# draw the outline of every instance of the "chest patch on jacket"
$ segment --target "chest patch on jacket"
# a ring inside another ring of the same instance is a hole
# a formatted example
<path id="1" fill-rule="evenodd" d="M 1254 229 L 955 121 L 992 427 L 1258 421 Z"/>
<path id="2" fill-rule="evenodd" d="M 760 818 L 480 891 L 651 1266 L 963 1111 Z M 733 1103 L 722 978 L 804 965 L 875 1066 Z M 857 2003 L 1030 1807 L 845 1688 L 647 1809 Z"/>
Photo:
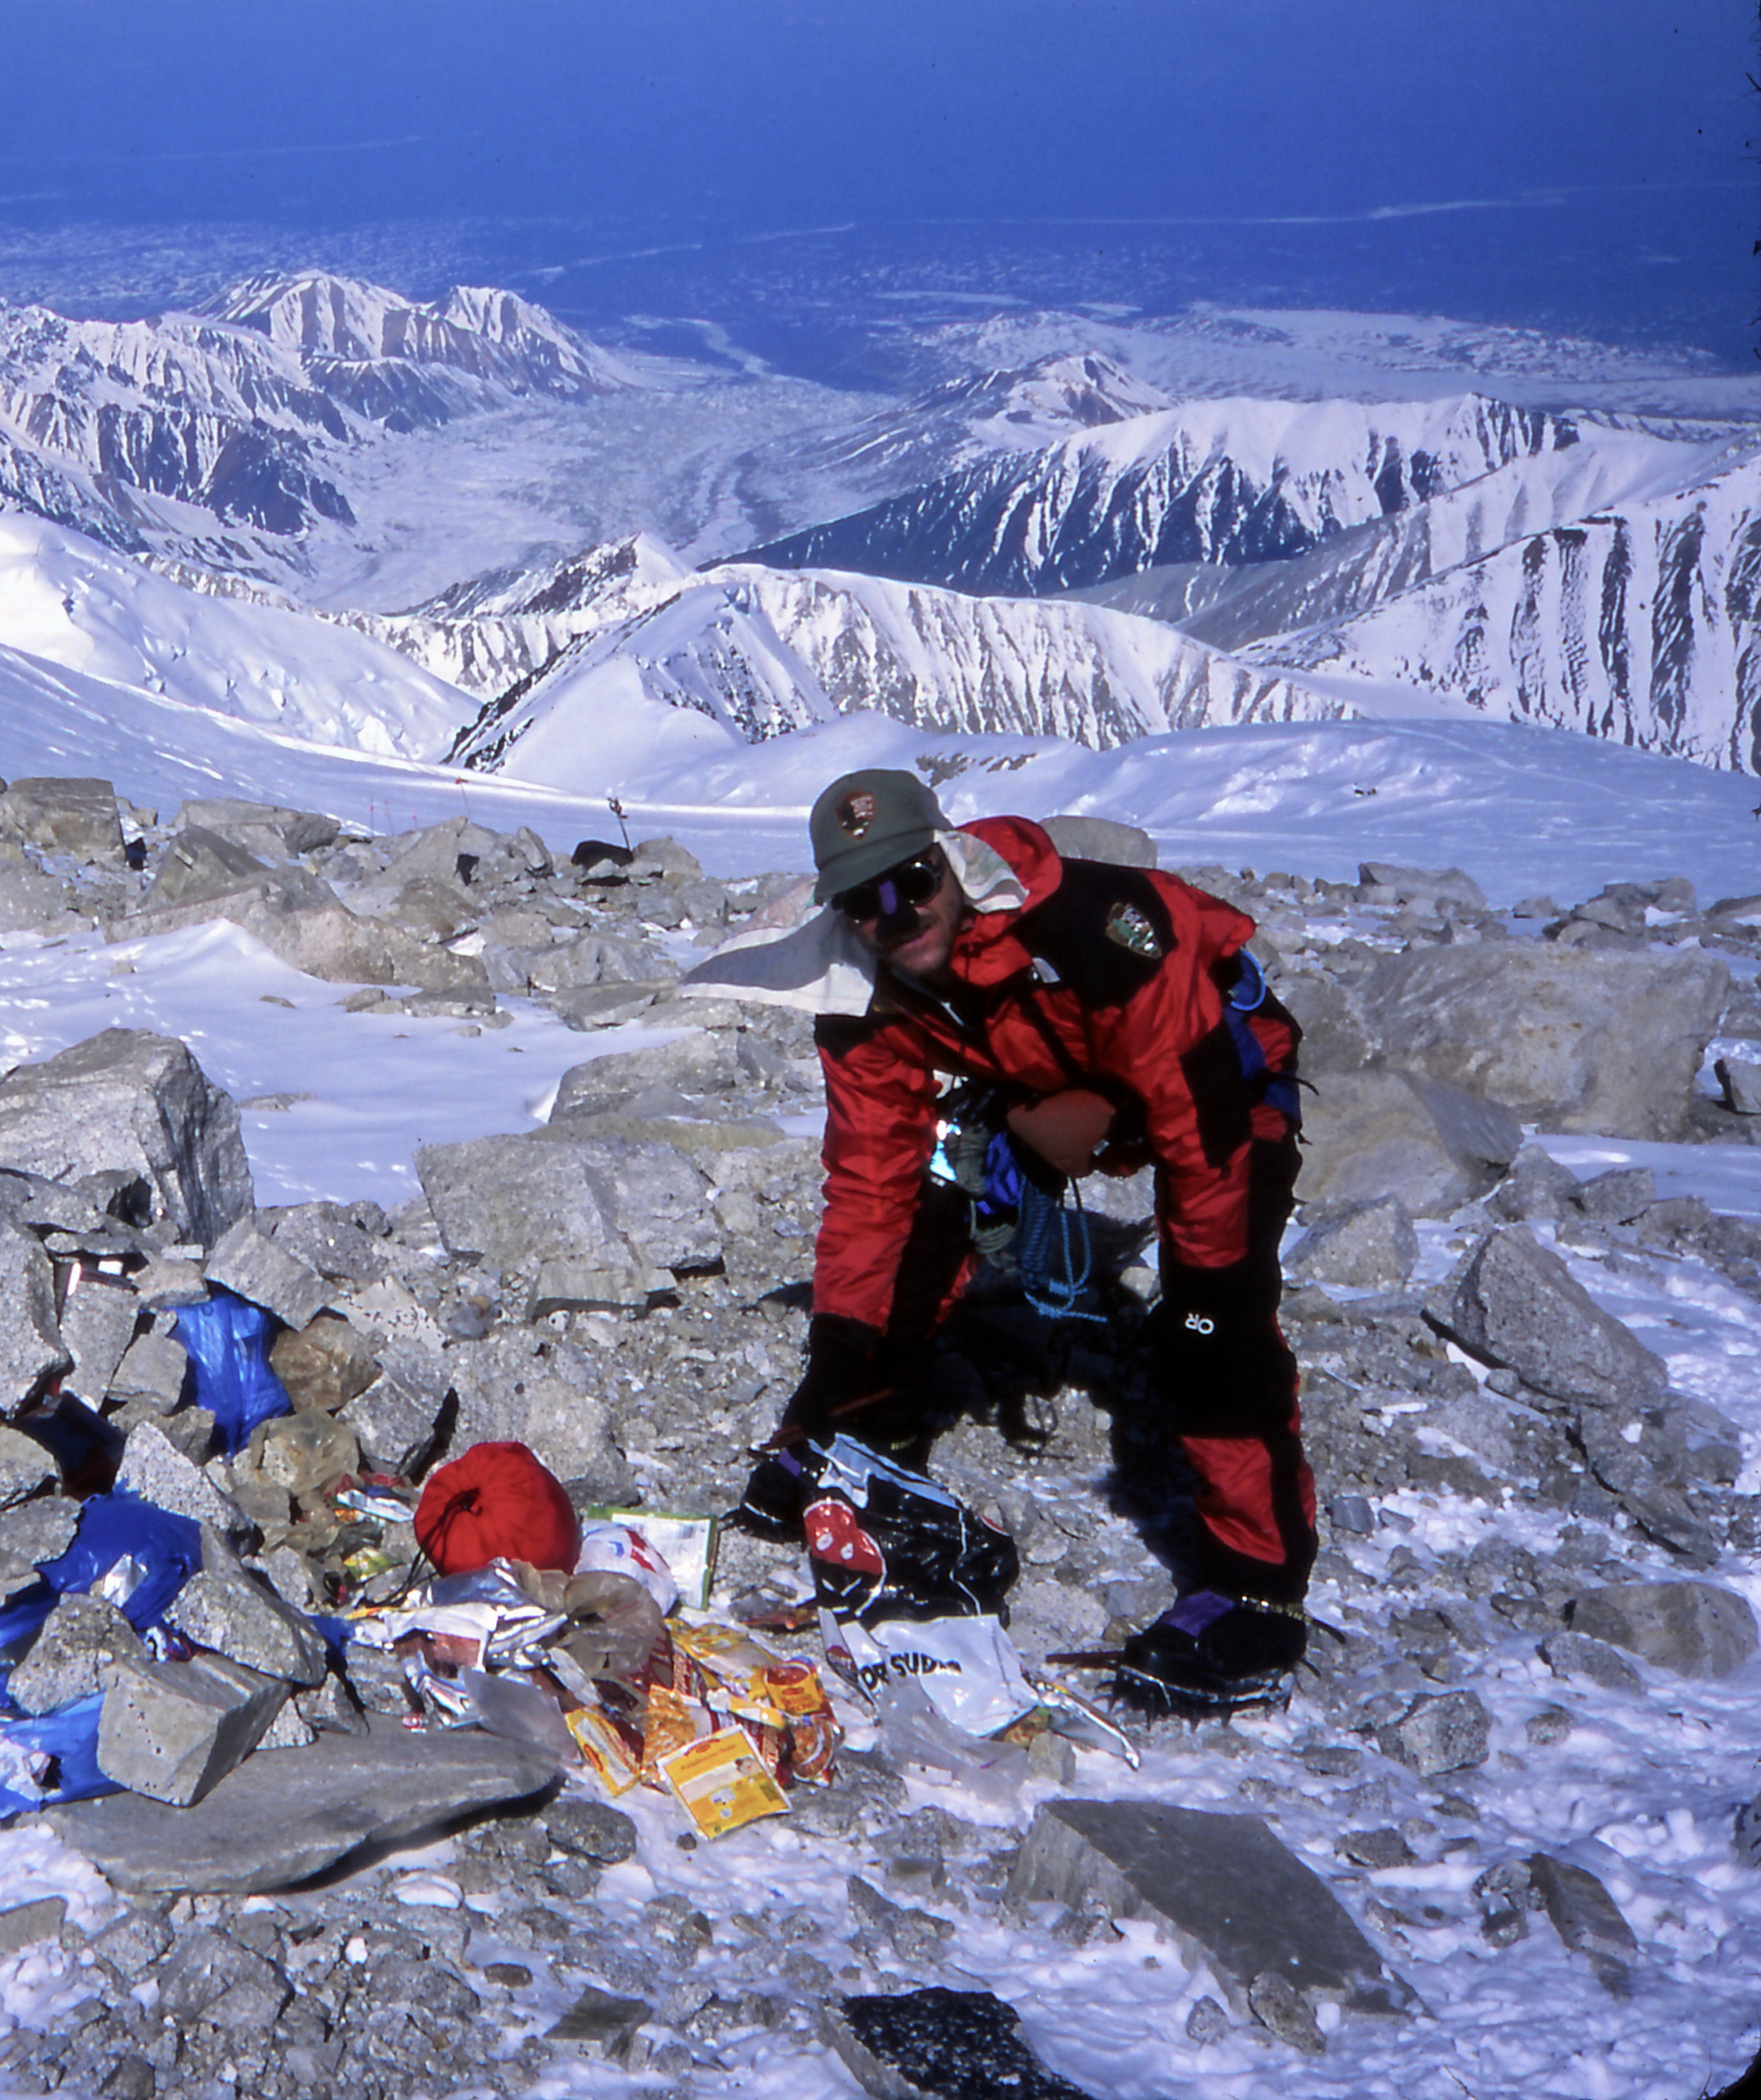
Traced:
<path id="1" fill-rule="evenodd" d="M 1038 964 L 1051 966 L 1046 975 L 1071 990 L 1085 1007 L 1122 1005 L 1150 982 L 1178 943 L 1166 902 L 1145 871 L 1074 858 L 1063 860 L 1061 880 L 1049 899 L 1021 915 L 1018 937 Z"/>
<path id="2" fill-rule="evenodd" d="M 1164 953 L 1162 940 L 1146 914 L 1135 904 L 1121 900 L 1113 904 L 1106 915 L 1104 929 L 1106 938 L 1135 955 L 1159 960 Z"/>

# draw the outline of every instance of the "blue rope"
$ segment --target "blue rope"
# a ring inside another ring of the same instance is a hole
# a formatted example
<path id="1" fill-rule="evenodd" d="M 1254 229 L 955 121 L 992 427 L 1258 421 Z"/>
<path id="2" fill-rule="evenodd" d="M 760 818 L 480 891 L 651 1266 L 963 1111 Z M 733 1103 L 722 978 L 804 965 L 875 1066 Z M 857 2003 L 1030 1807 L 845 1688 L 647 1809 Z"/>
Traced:
<path id="1" fill-rule="evenodd" d="M 1061 1197 L 1053 1198 L 1031 1179 L 1024 1176 L 1020 1200 L 1020 1223 L 1015 1251 L 1026 1302 L 1047 1317 L 1079 1319 L 1104 1325 L 1105 1315 L 1079 1309 L 1079 1302 L 1088 1287 L 1092 1269 L 1092 1247 L 1088 1224 L 1073 1185 L 1069 1193 L 1075 1198 L 1074 1214 Z"/>

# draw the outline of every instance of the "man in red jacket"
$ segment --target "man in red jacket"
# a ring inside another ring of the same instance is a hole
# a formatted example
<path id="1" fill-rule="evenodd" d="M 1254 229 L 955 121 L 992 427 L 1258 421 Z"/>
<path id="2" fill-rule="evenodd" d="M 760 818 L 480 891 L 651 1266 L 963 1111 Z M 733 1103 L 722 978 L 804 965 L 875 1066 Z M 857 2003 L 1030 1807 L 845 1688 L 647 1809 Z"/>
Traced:
<path id="1" fill-rule="evenodd" d="M 748 1511 L 783 1511 L 792 1454 L 846 1427 L 858 1437 L 910 1427 L 936 1329 L 973 1267 L 968 1204 L 929 1176 L 943 1074 L 993 1085 L 1014 1142 L 1053 1175 L 1075 1177 L 1112 1162 L 1154 1162 L 1163 1295 L 1151 1317 L 1154 1383 L 1170 1438 L 1198 1477 L 1199 1568 L 1175 1607 L 1126 1644 L 1119 1686 L 1160 1705 L 1230 1706 L 1276 1695 L 1303 1654 L 1302 1601 L 1315 1551 L 1313 1485 L 1300 1445 L 1296 1366 L 1277 1325 L 1278 1247 L 1296 1173 L 1295 1027 L 1245 951 L 1253 923 L 1227 904 L 1166 874 L 1061 858 L 1040 827 L 1013 817 L 951 827 L 929 788 L 910 774 L 873 768 L 835 781 L 814 805 L 811 833 L 831 951 L 841 951 L 841 990 L 815 1023 L 828 1093 L 825 1208 L 817 1244 L 807 1370 L 748 1493 Z"/>

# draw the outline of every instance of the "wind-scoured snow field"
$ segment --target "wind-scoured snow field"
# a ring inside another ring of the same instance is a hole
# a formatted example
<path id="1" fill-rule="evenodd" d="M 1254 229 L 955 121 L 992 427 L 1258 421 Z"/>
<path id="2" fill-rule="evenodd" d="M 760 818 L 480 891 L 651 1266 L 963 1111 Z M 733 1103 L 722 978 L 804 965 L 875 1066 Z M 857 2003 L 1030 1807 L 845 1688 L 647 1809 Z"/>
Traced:
<path id="1" fill-rule="evenodd" d="M 806 870 L 808 807 L 830 778 L 860 765 L 910 766 L 934 782 L 950 815 L 1089 814 L 1143 827 L 1167 867 L 1354 880 L 1363 862 L 1466 871 L 1521 934 L 1610 884 L 1686 877 L 1702 904 L 1761 892 L 1757 389 L 1701 364 L 1415 317 L 1198 311 L 1174 326 L 1032 313 L 942 328 L 912 352 L 916 392 L 894 400 L 741 367 L 603 353 L 532 307 L 473 291 L 424 303 L 312 276 L 251 287 L 171 333 L 196 389 L 198 476 L 130 483 L 82 414 L 48 412 L 82 338 L 109 345 L 108 397 L 150 458 L 168 404 L 152 335 L 15 312 L 1 339 L 0 776 L 103 775 L 141 814 L 218 795 L 325 813 L 378 840 L 463 815 L 498 832 L 529 825 L 563 860 L 580 839 L 671 836 L 721 877 Z M 967 1909 L 932 1979 L 1007 1998 L 1045 2062 L 1102 2100 L 1690 2100 L 1737 2076 L 1761 2040 L 1761 1875 L 1734 1847 L 1732 1815 L 1761 1785 L 1761 1658 L 1709 1683 L 1638 1668 L 1641 1695 L 1573 1681 L 1569 1731 L 1531 1628 L 1474 1650 L 1469 1677 L 1496 1717 L 1490 1757 L 1459 1793 L 1305 1762 L 1317 1717 L 1307 1701 L 1222 1729 L 1146 1728 L 1141 1771 L 1084 1750 L 1073 1787 L 1030 1780 L 1011 1821 L 1061 1791 L 1274 1814 L 1281 1838 L 1332 1886 L 1422 2005 L 1411 2019 L 1339 2018 L 1313 2059 L 1245 2023 L 1201 2043 L 1186 2022 L 1216 1982 L 1144 1925 L 1056 1940 L 989 1902 Z M 259 1204 L 414 1198 L 417 1146 L 537 1127 L 569 1066 L 671 1039 L 638 1022 L 584 1033 L 510 994 L 505 1026 L 346 1008 L 348 986 L 307 977 L 220 920 L 164 933 L 0 934 L 0 1065 L 37 1061 L 112 1026 L 178 1035 L 241 1106 Z M 670 1804 L 637 1793 L 641 1852 L 602 1877 L 594 1899 L 636 1942 L 651 1899 L 675 1892 L 723 1920 L 787 1912 L 842 1991 L 927 1981 L 903 1958 L 858 1969 L 845 1945 L 847 1877 L 876 1870 L 863 1846 L 771 1821 L 687 1851 Z M 1608 1262 L 1538 1226 L 1585 1289 L 1743 1433 L 1741 1493 L 1761 1493 L 1761 1331 L 1755 1300 L 1690 1255 Z M 1488 1943 L 1472 1885 L 1489 1864 L 1546 1850 L 1593 1869 L 1640 1941 L 1628 1995 L 1610 1992 L 1543 1921 L 1514 1948 Z M 1080 497 L 1112 536 L 1084 527 L 1105 605 L 731 558 L 786 529 L 851 553 L 864 517 L 919 553 L 921 519 L 993 540 L 939 545 L 935 572 L 1032 590 Z M 1373 1585 L 1418 1584 L 1483 1540 L 1548 1556 L 1560 1512 L 1416 1489 L 1390 1494 L 1353 1558 Z M 1761 1146 L 1547 1137 L 1579 1176 L 1629 1164 L 1730 1215 L 1761 1220 Z M 812 2037 L 730 2032 L 677 2089 L 821 2100 L 857 2089 Z M 113 1900 L 94 1871 L 29 1820 L 0 1831 L 0 1904 L 55 1892 L 84 1926 Z M 94 1982 L 50 1943 L 0 1960 L 0 2027 L 73 2014 Z M 262 474 L 228 481 L 242 378 L 279 390 Z M 458 1904 L 448 1842 L 391 1861 L 391 1892 L 412 1906 Z M 615 2065 L 558 2061 L 526 2089 L 537 2097 L 664 2089 Z M 1401 1866 L 1347 1869 L 1341 1829 L 1395 1820 L 1414 1856 Z M 510 2045 L 551 2025 L 571 1993 L 553 1984 L 492 2003 Z M 1415 1290 L 1441 1280 L 1468 1242 L 1463 1220 L 1427 1223 Z M 736 1921 L 697 1961 L 705 1995 L 751 1970 Z M 995 1827 L 995 1805 L 913 1777 L 910 1801 Z M 1055 1523 L 1066 1462 L 1022 1458 L 1021 1482 Z M 1146 571 L 1175 562 L 1189 618 L 1156 615 Z M 1761 1569 L 1728 1552 L 1713 1578 L 1761 1609 Z M 631 554 L 589 545 L 648 528 L 711 567 L 696 573 L 653 541 Z M 1322 1580 L 1314 1613 L 1350 1625 L 1362 1601 Z M 1106 1538 L 1123 1578 L 1145 1549 L 1117 1517 Z M 474 1919 L 474 1961 L 496 1957 L 494 1908 Z M 1128 468 L 1156 502 L 1107 508 Z"/>

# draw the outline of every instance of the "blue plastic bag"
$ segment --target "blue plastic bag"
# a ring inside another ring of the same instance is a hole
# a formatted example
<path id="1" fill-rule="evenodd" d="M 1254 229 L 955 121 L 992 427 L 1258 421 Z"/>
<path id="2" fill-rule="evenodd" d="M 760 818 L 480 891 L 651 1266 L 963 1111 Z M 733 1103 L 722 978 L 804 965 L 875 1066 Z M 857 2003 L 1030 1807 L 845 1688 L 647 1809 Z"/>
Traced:
<path id="1" fill-rule="evenodd" d="M 200 1528 L 193 1520 L 161 1510 L 134 1495 L 118 1491 L 90 1498 L 84 1503 L 74 1539 L 63 1555 L 41 1568 L 38 1580 L 0 1605 L 0 1655 L 12 1650 L 38 1632 L 62 1595 L 94 1590 L 121 1560 L 134 1560 L 140 1575 L 120 1608 L 138 1632 L 158 1622 L 189 1575 L 202 1564 Z"/>
<path id="2" fill-rule="evenodd" d="M 207 1302 L 179 1311 L 174 1337 L 188 1353 L 195 1376 L 196 1404 L 212 1410 L 223 1450 L 230 1457 L 241 1449 L 259 1423 L 293 1411 L 290 1397 L 267 1362 L 267 1349 L 279 1325 L 270 1313 L 222 1288 Z"/>
<path id="3" fill-rule="evenodd" d="M 137 1632 L 157 1624 L 188 1577 L 202 1564 L 200 1527 L 193 1520 L 171 1513 L 126 1492 L 115 1491 L 89 1499 L 82 1507 L 78 1528 L 72 1544 L 58 1560 L 43 1565 L 41 1576 L 56 1595 L 92 1590 L 121 1560 L 134 1559 L 143 1572 L 120 1608 Z"/>
<path id="4" fill-rule="evenodd" d="M 201 1566 L 201 1537 L 197 1524 L 121 1491 L 90 1498 L 83 1506 L 75 1538 L 63 1555 L 42 1567 L 38 1581 L 0 1608 L 0 1653 L 10 1652 L 35 1637 L 62 1595 L 92 1591 L 121 1562 L 132 1561 L 133 1586 L 119 1601 L 123 1613 L 139 1632 L 157 1624 L 190 1574 Z M 118 1790 L 97 1768 L 96 1751 L 101 1693 L 38 1717 L 20 1715 L 0 1683 L 0 1702 L 11 1712 L 0 1715 L 0 1775 L 5 1772 L 7 1748 L 50 1753 L 58 1762 L 57 1784 L 49 1791 L 22 1791 L 0 1776 L 0 1819 L 55 1802 L 76 1801 Z"/>
<path id="5" fill-rule="evenodd" d="M 38 1718 L 0 1722 L 0 1749 L 11 1745 L 25 1751 L 46 1751 L 57 1758 L 56 1785 L 45 1792 L 33 1788 L 28 1794 L 0 1780 L 0 1821 L 24 1811 L 82 1800 L 121 1790 L 99 1771 L 96 1761 L 99 1723 L 104 1698 L 100 1692 Z"/>

